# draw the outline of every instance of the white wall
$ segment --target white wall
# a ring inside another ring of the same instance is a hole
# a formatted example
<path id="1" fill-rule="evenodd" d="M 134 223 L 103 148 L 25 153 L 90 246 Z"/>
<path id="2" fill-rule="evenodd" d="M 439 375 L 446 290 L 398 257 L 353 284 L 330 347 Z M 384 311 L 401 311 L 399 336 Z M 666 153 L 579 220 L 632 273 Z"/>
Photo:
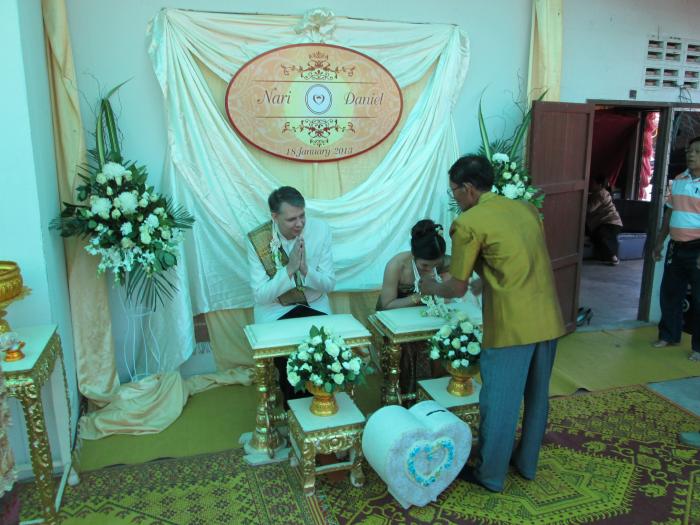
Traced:
<path id="1" fill-rule="evenodd" d="M 50 105 L 41 13 L 40 0 L 13 0 L 0 3 L 0 46 L 3 50 L 4 67 L 7 74 L 0 85 L 0 112 L 3 116 L 3 125 L 0 129 L 0 156 L 4 159 L 0 179 L 0 259 L 18 261 L 26 285 L 32 289 L 31 296 L 9 306 L 7 320 L 14 327 L 43 324 L 58 324 L 65 356 L 72 410 L 76 415 L 78 398 L 73 359 L 73 348 L 62 241 L 56 234 L 48 231 L 48 223 L 59 211 Z M 54 459 L 60 464 L 69 457 L 64 454 L 60 459 L 59 448 L 66 448 L 66 436 L 57 432 L 54 403 L 64 403 L 65 393 L 59 369 L 42 392 Z M 28 474 L 28 451 L 19 404 L 14 400 L 11 404 L 13 423 L 9 435 L 21 475 Z"/>
<path id="2" fill-rule="evenodd" d="M 611 99 L 628 100 L 629 89 L 637 90 L 637 100 L 652 101 L 678 101 L 679 90 L 670 88 L 660 89 L 644 89 L 643 77 L 646 58 L 647 42 L 650 35 L 674 36 L 682 38 L 700 39 L 700 3 L 696 0 L 596 0 L 564 0 L 563 14 L 564 26 L 564 35 L 561 100 L 572 102 L 584 102 L 588 99 Z M 700 101 L 700 93 L 696 89 L 692 94 L 695 101 Z"/>

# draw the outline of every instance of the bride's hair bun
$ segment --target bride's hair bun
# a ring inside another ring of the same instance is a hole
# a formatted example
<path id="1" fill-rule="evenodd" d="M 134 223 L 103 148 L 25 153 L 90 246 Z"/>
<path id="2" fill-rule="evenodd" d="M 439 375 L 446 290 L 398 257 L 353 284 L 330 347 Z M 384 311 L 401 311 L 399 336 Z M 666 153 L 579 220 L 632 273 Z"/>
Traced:
<path id="1" fill-rule="evenodd" d="M 424 219 L 419 221 L 412 227 L 411 234 L 411 252 L 414 257 L 429 260 L 434 260 L 444 256 L 446 249 L 446 244 L 442 235 L 443 231 L 442 226 L 429 219 Z"/>

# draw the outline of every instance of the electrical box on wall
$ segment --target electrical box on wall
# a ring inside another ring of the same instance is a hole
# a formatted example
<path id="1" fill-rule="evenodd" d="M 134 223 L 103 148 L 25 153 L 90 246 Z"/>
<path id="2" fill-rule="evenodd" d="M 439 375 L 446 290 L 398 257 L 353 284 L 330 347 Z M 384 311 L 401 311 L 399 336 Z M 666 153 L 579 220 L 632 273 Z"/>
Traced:
<path id="1" fill-rule="evenodd" d="M 694 40 L 670 36 L 666 37 L 652 36 L 647 39 L 646 60 L 643 81 L 644 89 L 682 88 L 693 90 L 700 90 L 700 40 Z"/>

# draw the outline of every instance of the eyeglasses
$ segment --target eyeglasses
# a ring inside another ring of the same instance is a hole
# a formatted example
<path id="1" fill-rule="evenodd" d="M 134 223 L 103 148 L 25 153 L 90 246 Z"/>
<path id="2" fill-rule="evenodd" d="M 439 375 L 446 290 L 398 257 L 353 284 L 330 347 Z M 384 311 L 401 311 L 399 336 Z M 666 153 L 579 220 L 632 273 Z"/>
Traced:
<path id="1" fill-rule="evenodd" d="M 453 195 L 458 191 L 466 188 L 465 184 L 467 184 L 468 183 L 464 183 L 456 187 L 454 187 L 451 185 L 450 184 L 450 189 Z"/>

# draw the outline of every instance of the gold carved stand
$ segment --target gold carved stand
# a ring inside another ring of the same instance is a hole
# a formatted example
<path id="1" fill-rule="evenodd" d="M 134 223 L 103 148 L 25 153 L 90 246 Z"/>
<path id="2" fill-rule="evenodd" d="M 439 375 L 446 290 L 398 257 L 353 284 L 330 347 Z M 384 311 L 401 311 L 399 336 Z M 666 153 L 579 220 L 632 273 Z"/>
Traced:
<path id="1" fill-rule="evenodd" d="M 402 392 L 400 387 L 401 361 L 403 346 L 409 343 L 427 342 L 445 323 L 444 318 L 427 316 L 425 307 L 421 306 L 379 311 L 369 316 L 368 320 L 375 338 L 381 340 L 379 347 L 383 378 L 381 393 L 381 406 L 396 404 L 405 405 L 417 400 L 417 393 Z M 467 301 L 458 301 L 450 304 L 450 310 L 464 312 L 469 318 L 481 320 L 481 308 Z"/>
<path id="2" fill-rule="evenodd" d="M 66 376 L 59 336 L 56 332 L 56 325 L 26 328 L 17 330 L 22 339 L 27 341 L 25 349 L 27 356 L 20 361 L 4 363 L 3 369 L 8 395 L 18 399 L 23 408 L 33 471 L 37 490 L 45 523 L 57 523 L 57 514 L 60 498 L 56 498 L 56 488 L 53 476 L 53 465 L 41 395 L 42 386 L 47 382 L 58 360 L 60 362 L 67 403 L 69 434 L 71 430 L 71 417 Z M 59 495 L 68 475 L 72 485 L 78 482 L 77 476 L 68 463 L 60 486 Z"/>
<path id="3" fill-rule="evenodd" d="M 437 329 L 431 330 L 420 330 L 403 333 L 396 333 L 383 323 L 376 313 L 368 317 L 373 332 L 382 342 L 380 349 L 380 357 L 382 369 L 381 405 L 403 405 L 416 400 L 416 393 L 401 392 L 399 381 L 401 370 L 402 345 L 407 343 L 427 341 L 436 333 Z"/>
<path id="4" fill-rule="evenodd" d="M 469 396 L 457 396 L 450 394 L 447 390 L 447 386 L 450 380 L 449 376 L 441 378 L 417 381 L 417 401 L 434 400 L 454 414 L 469 425 L 471 429 L 474 442 L 478 441 L 478 429 L 480 420 L 479 403 L 479 396 L 482 384 L 473 378 L 474 390 Z"/>
<path id="5" fill-rule="evenodd" d="M 281 404 L 282 398 L 273 361 L 274 357 L 290 355 L 308 334 L 311 324 L 328 326 L 337 334 L 344 336 L 346 344 L 352 348 L 369 346 L 372 334 L 360 323 L 348 314 L 337 314 L 320 317 L 309 317 L 301 319 L 290 319 L 248 326 L 244 330 L 255 361 L 255 377 L 258 393 L 258 401 L 256 410 L 255 429 L 240 436 L 239 443 L 243 445 L 246 453 L 244 458 L 247 463 L 257 465 L 287 460 L 289 453 L 286 437 L 282 434 L 287 434 L 287 415 L 283 410 Z M 284 334 L 284 342 L 280 342 L 280 334 Z M 273 334 L 267 339 L 267 334 Z"/>
<path id="6" fill-rule="evenodd" d="M 252 464 L 262 464 L 277 460 L 286 459 L 288 451 L 283 453 L 286 442 L 277 427 L 284 424 L 285 418 L 284 412 L 280 406 L 281 396 L 275 375 L 276 369 L 273 364 L 273 359 L 266 357 L 255 357 L 255 381 L 258 392 L 258 401 L 256 410 L 255 429 L 252 433 L 242 434 L 240 441 L 244 446 L 246 453 L 246 461 Z M 268 459 L 264 459 L 266 454 Z"/>
<path id="7" fill-rule="evenodd" d="M 331 416 L 316 416 L 310 412 L 311 398 L 304 398 L 289 401 L 288 422 L 293 454 L 289 454 L 292 466 L 300 466 L 304 494 L 309 497 L 314 495 L 316 474 L 320 474 L 344 470 L 349 470 L 351 483 L 357 487 L 364 486 L 365 479 L 362 464 L 362 433 L 366 419 L 347 393 L 339 393 L 335 395 L 339 406 L 339 412 Z M 348 451 L 348 458 L 329 465 L 316 466 L 316 456 L 320 454 L 333 454 Z"/>

